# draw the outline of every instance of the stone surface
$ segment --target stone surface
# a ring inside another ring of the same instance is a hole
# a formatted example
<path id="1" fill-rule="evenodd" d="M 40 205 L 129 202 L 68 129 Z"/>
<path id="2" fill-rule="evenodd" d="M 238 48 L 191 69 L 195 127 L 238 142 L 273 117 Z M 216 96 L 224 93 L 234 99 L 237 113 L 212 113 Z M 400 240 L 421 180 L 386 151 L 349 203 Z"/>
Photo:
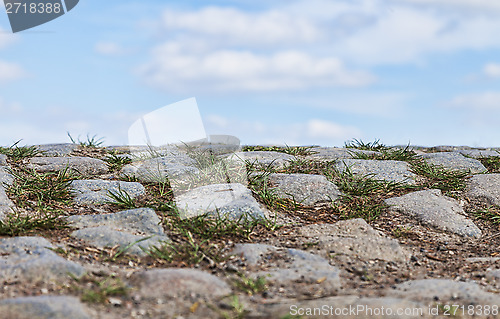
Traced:
<path id="1" fill-rule="evenodd" d="M 487 205 L 500 205 L 500 174 L 485 174 L 483 175 L 475 175 L 468 179 L 466 189 L 466 196 L 470 199 L 474 200 Z"/>
<path id="2" fill-rule="evenodd" d="M 292 283 L 301 282 L 304 286 L 295 286 L 295 294 L 301 290 L 310 290 L 312 284 L 315 296 L 322 295 L 328 295 L 336 292 L 341 286 L 340 271 L 337 267 L 331 266 L 327 260 L 319 256 L 300 250 L 288 248 L 280 248 L 268 245 L 256 244 L 237 244 L 231 254 L 243 256 L 249 265 L 248 269 L 253 271 L 253 277 L 263 277 L 268 281 L 277 286 L 291 286 Z"/>
<path id="3" fill-rule="evenodd" d="M 195 167 L 194 168 L 195 161 L 186 155 L 180 153 L 175 155 L 159 157 L 136 162 L 124 166 L 120 172 L 122 176 L 133 177 L 142 182 L 164 182 L 169 178 L 173 178 L 189 174 L 196 174 L 200 171 Z"/>
<path id="4" fill-rule="evenodd" d="M 346 148 L 324 147 L 315 147 L 310 149 L 310 151 L 316 153 L 307 156 L 307 158 L 315 160 L 328 161 L 334 161 L 342 159 L 351 159 L 355 158 L 357 154 L 370 155 L 374 155 L 379 152 L 364 150 L 360 150 L 352 148 Z"/>
<path id="5" fill-rule="evenodd" d="M 340 221 L 334 224 L 316 224 L 304 226 L 299 229 L 298 234 L 304 237 L 306 242 L 314 242 L 318 244 L 314 246 L 319 250 L 318 254 L 328 257 L 332 255 L 342 258 L 342 256 L 349 256 L 365 260 L 371 260 L 375 259 L 398 262 L 404 262 L 408 260 L 411 255 L 400 246 L 397 240 L 388 238 L 379 231 L 375 230 L 362 219 L 350 219 L 352 220 Z"/>
<path id="6" fill-rule="evenodd" d="M 292 155 L 284 153 L 271 151 L 251 151 L 249 152 L 237 152 L 230 155 L 224 157 L 230 160 L 241 162 L 247 162 L 253 164 L 257 168 L 265 168 L 269 167 L 276 168 L 280 168 L 285 166 L 289 164 L 289 162 L 295 160 L 295 157 Z"/>
<path id="7" fill-rule="evenodd" d="M 430 164 L 442 167 L 446 169 L 453 170 L 458 170 L 470 172 L 471 174 L 475 174 L 484 172 L 487 170 L 481 162 L 475 159 L 468 158 L 459 153 L 453 152 L 441 152 L 437 153 L 428 153 L 421 156 Z"/>
<path id="8" fill-rule="evenodd" d="M 457 150 L 456 152 L 461 154 L 465 156 L 477 159 L 477 158 L 496 157 L 500 157 L 500 153 L 498 151 L 492 150 L 479 150 L 473 149 L 475 150 Z"/>
<path id="9" fill-rule="evenodd" d="M 35 297 L 23 297 L 0 300 L 0 313 L 2 318 L 9 319 L 87 319 L 91 319 L 96 318 L 90 314 L 90 313 L 86 306 L 82 304 L 78 298 L 70 296 L 39 296 Z"/>
<path id="10" fill-rule="evenodd" d="M 242 184 L 234 183 L 229 183 L 225 184 L 216 184 L 199 187 L 189 191 L 175 198 L 175 202 L 183 218 L 188 218 L 205 214 L 217 215 L 217 213 L 221 216 L 233 219 L 238 219 L 242 216 L 252 219 L 259 219 L 265 217 L 265 214 L 257 201 L 252 196 L 251 191 Z"/>
<path id="11" fill-rule="evenodd" d="M 74 202 L 81 205 L 104 204 L 110 202 L 114 202 L 113 198 L 109 196 L 110 192 L 116 194 L 125 193 L 132 198 L 145 194 L 145 188 L 140 183 L 134 182 L 115 181 L 97 180 L 73 180 L 70 187 L 74 195 Z"/>
<path id="12" fill-rule="evenodd" d="M 4 166 L 0 166 L 0 186 L 7 186 L 12 185 L 15 179 L 9 171 L 8 167 Z"/>
<path id="13" fill-rule="evenodd" d="M 0 154 L 0 166 L 4 166 L 8 165 L 7 160 L 7 156 L 4 154 Z"/>
<path id="14" fill-rule="evenodd" d="M 441 191 L 437 189 L 432 189 L 414 192 L 398 197 L 386 199 L 385 203 L 390 206 L 390 209 L 395 210 L 415 218 L 425 224 L 435 227 L 439 229 L 457 234 L 461 236 L 465 236 L 477 238 L 481 237 L 481 231 L 471 220 L 466 219 L 464 210 L 455 199 L 442 195 Z"/>
<path id="15" fill-rule="evenodd" d="M 64 143 L 62 144 L 47 144 L 37 145 L 37 147 L 40 152 L 37 156 L 59 157 L 64 156 L 69 156 L 71 153 L 79 148 L 79 145 L 75 143 Z"/>
<path id="16" fill-rule="evenodd" d="M 166 269 L 157 269 L 144 271 L 137 273 L 131 278 L 131 282 L 139 289 L 141 296 L 148 298 L 176 298 L 189 297 L 191 298 L 209 300 L 230 294 L 232 290 L 227 283 L 215 276 L 203 271 L 194 269 L 189 269 L 170 268 Z"/>
<path id="17" fill-rule="evenodd" d="M 7 282 L 19 280 L 26 280 L 35 282 L 52 280 L 53 281 L 63 281 L 69 279 L 68 273 L 78 276 L 82 276 L 85 272 L 83 267 L 75 263 L 62 258 L 48 248 L 55 248 L 50 242 L 41 237 L 15 237 L 11 238 L 0 239 L 0 280 Z"/>
<path id="18" fill-rule="evenodd" d="M 86 157 L 32 157 L 27 167 L 38 172 L 53 172 L 62 171 L 66 169 L 82 175 L 91 175 L 104 174 L 108 172 L 108 167 L 106 162 L 98 159 Z"/>
<path id="19" fill-rule="evenodd" d="M 160 246 L 169 240 L 167 236 L 157 235 L 138 235 L 128 232 L 115 230 L 114 228 L 107 226 L 98 226 L 96 227 L 90 227 L 77 230 L 72 232 L 71 236 L 78 239 L 82 240 L 91 245 L 102 249 L 107 248 L 120 247 L 116 249 L 126 249 L 125 254 L 143 256 L 147 256 L 147 250 L 152 246 Z"/>
<path id="20" fill-rule="evenodd" d="M 384 160 L 373 160 L 351 159 L 343 159 L 336 163 L 336 167 L 342 172 L 348 167 L 353 174 L 362 176 L 369 175 L 368 177 L 378 180 L 383 180 L 393 182 L 405 183 L 411 185 L 416 184 L 417 179 L 417 175 L 410 171 L 408 163 L 402 161 Z"/>
<path id="21" fill-rule="evenodd" d="M 330 202 L 336 200 L 341 194 L 336 185 L 327 180 L 324 176 L 320 175 L 302 174 L 269 174 L 269 180 L 276 191 L 277 196 L 291 199 L 302 205 L 311 206 L 317 203 L 326 202 Z"/>

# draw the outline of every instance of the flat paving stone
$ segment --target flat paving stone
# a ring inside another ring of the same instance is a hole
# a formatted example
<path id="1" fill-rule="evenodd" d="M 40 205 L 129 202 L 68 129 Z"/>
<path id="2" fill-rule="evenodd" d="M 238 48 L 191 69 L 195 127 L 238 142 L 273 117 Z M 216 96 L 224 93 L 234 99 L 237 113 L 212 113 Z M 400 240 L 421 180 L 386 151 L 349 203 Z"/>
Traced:
<path id="1" fill-rule="evenodd" d="M 248 265 L 247 270 L 251 271 L 253 277 L 264 277 L 268 281 L 279 287 L 289 287 L 293 286 L 294 293 L 298 293 L 301 290 L 310 291 L 313 285 L 316 295 L 329 295 L 335 292 L 341 288 L 340 270 L 336 267 L 329 264 L 329 261 L 321 257 L 302 250 L 287 248 L 281 248 L 273 246 L 260 244 L 237 244 L 231 254 L 244 257 Z M 294 285 L 299 282 L 303 285 Z"/>
<path id="2" fill-rule="evenodd" d="M 0 154 L 0 166 L 7 166 L 8 164 L 7 160 L 7 156 L 4 154 Z"/>
<path id="3" fill-rule="evenodd" d="M 82 240 L 91 245 L 102 249 L 107 248 L 112 248 L 118 246 L 124 249 L 128 247 L 124 253 L 130 255 L 144 256 L 148 255 L 146 251 L 152 246 L 160 246 L 169 240 L 168 236 L 160 235 L 138 235 L 123 231 L 119 231 L 109 226 L 99 226 L 95 227 L 89 227 L 77 230 L 71 233 L 71 237 L 72 237 Z"/>
<path id="4" fill-rule="evenodd" d="M 317 242 L 316 249 L 318 254 L 327 257 L 334 255 L 340 258 L 344 256 L 352 257 L 363 260 L 373 260 L 377 259 L 381 260 L 399 262 L 405 262 L 409 260 L 410 254 L 400 246 L 398 241 L 394 239 L 386 237 L 383 233 L 374 229 L 362 219 L 359 218 L 350 220 L 340 221 L 334 224 L 314 224 L 301 227 L 298 231 L 299 236 L 305 237 L 305 241 L 310 242 Z"/>
<path id="5" fill-rule="evenodd" d="M 226 159 L 245 163 L 246 162 L 253 164 L 258 168 L 264 168 L 268 167 L 277 168 L 281 168 L 287 165 L 292 161 L 296 159 L 295 156 L 288 154 L 279 152 L 269 151 L 250 151 L 248 152 L 239 152 L 233 153 L 228 156 L 222 156 Z"/>
<path id="6" fill-rule="evenodd" d="M 492 150 L 479 150 L 473 149 L 475 150 L 458 150 L 454 152 L 459 153 L 465 156 L 477 159 L 479 158 L 494 157 L 500 157 L 500 153 L 498 151 Z"/>
<path id="7" fill-rule="evenodd" d="M 64 143 L 60 144 L 47 144 L 37 145 L 37 149 L 41 152 L 35 156 L 59 157 L 64 156 L 69 156 L 71 153 L 79 148 L 79 145 L 75 143 Z"/>
<path id="8" fill-rule="evenodd" d="M 327 180 L 325 176 L 321 175 L 303 174 L 270 174 L 269 179 L 277 196 L 291 199 L 298 203 L 308 206 L 312 206 L 318 203 L 325 202 L 330 202 L 336 200 L 341 194 L 337 186 L 333 183 Z"/>
<path id="9" fill-rule="evenodd" d="M 251 219 L 260 219 L 265 217 L 265 214 L 261 207 L 252 195 L 251 191 L 243 185 L 238 183 L 227 183 L 225 184 L 217 184 L 202 186 L 191 190 L 174 198 L 176 204 L 181 214 L 181 218 L 189 218 L 205 214 L 225 216 L 225 218 L 238 219 L 242 216 Z"/>
<path id="10" fill-rule="evenodd" d="M 461 236 L 479 238 L 482 234 L 481 230 L 469 219 L 465 217 L 466 213 L 460 205 L 458 201 L 450 197 L 442 195 L 441 190 L 434 189 L 412 192 L 402 196 L 386 199 L 385 203 L 390 206 L 390 209 L 397 211 L 415 218 L 424 224 L 432 226 L 447 232 L 451 232 Z"/>
<path id="11" fill-rule="evenodd" d="M 170 178 L 170 179 L 189 174 L 196 174 L 200 171 L 195 167 L 194 168 L 195 161 L 184 154 L 180 154 L 175 156 L 166 156 L 144 160 L 125 165 L 120 172 L 121 176 L 133 177 L 142 182 L 163 182 Z"/>
<path id="12" fill-rule="evenodd" d="M 423 154 L 422 157 L 427 163 L 445 168 L 451 170 L 457 170 L 470 172 L 472 174 L 482 173 L 487 171 L 486 167 L 479 161 L 475 159 L 468 158 L 459 153 L 455 152 L 441 152 L 437 153 L 431 153 Z"/>
<path id="13" fill-rule="evenodd" d="M 500 205 L 500 174 L 496 173 L 497 174 L 484 174 L 474 175 L 467 180 L 466 189 L 466 196 L 470 199 L 480 202 L 489 206 L 494 205 Z"/>
<path id="14" fill-rule="evenodd" d="M 406 298 L 414 301 L 423 302 L 438 302 L 442 304 L 447 304 L 450 300 L 455 304 L 463 304 L 467 305 L 471 304 L 480 305 L 500 305 L 500 295 L 486 291 L 478 284 L 471 282 L 460 282 L 447 279 L 423 279 L 417 280 L 409 281 L 396 285 L 395 289 L 387 291 L 387 296 L 392 296 L 402 298 Z"/>
<path id="15" fill-rule="evenodd" d="M 315 154 L 307 155 L 307 158 L 320 161 L 336 161 L 340 159 L 351 159 L 355 158 L 357 154 L 370 155 L 375 155 L 379 153 L 375 151 L 361 150 L 351 148 L 347 148 L 325 147 L 314 147 L 309 150 Z"/>
<path id="16" fill-rule="evenodd" d="M 0 280 L 7 282 L 22 280 L 34 281 L 35 282 L 52 280 L 53 281 L 70 279 L 68 273 L 78 276 L 82 276 L 86 270 L 80 265 L 61 257 L 48 248 L 55 248 L 50 242 L 41 237 L 13 237 L 9 238 L 0 239 Z"/>
<path id="17" fill-rule="evenodd" d="M 12 185 L 15 179 L 9 171 L 8 167 L 6 166 L 0 166 L 0 186 L 7 186 Z"/>
<path id="18" fill-rule="evenodd" d="M 93 319 L 95 317 L 85 305 L 81 303 L 78 298 L 71 296 L 32 296 L 28 297 L 23 297 L 6 299 L 0 300 L 0 313 L 2 318 L 9 319 L 87 319 Z"/>
<path id="19" fill-rule="evenodd" d="M 31 158 L 27 167 L 38 172 L 53 172 L 62 171 L 66 169 L 84 175 L 93 175 L 104 174 L 108 172 L 108 165 L 103 161 L 98 159 L 87 157 L 35 157 Z"/>
<path id="20" fill-rule="evenodd" d="M 155 269 L 143 271 L 134 274 L 130 279 L 131 284 L 137 287 L 140 296 L 148 298 L 189 298 L 209 300 L 231 294 L 232 290 L 228 284 L 218 277 L 201 270 L 184 268 L 168 268 L 166 269 Z"/>
<path id="21" fill-rule="evenodd" d="M 149 208 L 138 208 L 118 212 L 116 213 L 89 215 L 76 215 L 67 217 L 68 225 L 79 229 L 91 227 L 103 226 L 107 226 L 119 231 L 131 232 L 131 233 L 151 235 L 165 235 L 161 225 L 161 221 L 153 209 Z"/>
<path id="22" fill-rule="evenodd" d="M 116 194 L 125 193 L 132 198 L 145 194 L 145 188 L 140 183 L 134 182 L 115 181 L 97 180 L 73 180 L 70 187 L 74 195 L 74 202 L 81 205 L 103 204 L 116 201 L 110 196 L 110 192 Z"/>
<path id="23" fill-rule="evenodd" d="M 362 176 L 369 175 L 368 177 L 373 179 L 415 185 L 418 178 L 417 175 L 410 171 L 410 167 L 409 164 L 403 161 L 385 160 L 373 160 L 351 159 L 344 159 L 337 162 L 335 165 L 338 170 L 342 172 L 348 167 L 353 174 Z"/>

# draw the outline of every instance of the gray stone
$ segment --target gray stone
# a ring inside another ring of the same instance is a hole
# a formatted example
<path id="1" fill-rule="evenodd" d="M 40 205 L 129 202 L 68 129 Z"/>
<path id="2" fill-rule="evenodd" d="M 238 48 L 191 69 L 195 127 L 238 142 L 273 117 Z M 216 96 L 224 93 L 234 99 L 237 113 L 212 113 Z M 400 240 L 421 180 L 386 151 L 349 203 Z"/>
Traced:
<path id="1" fill-rule="evenodd" d="M 486 278 L 491 281 L 493 281 L 499 283 L 500 283 L 500 269 L 487 269 L 486 274 Z"/>
<path id="2" fill-rule="evenodd" d="M 177 207 L 180 211 L 183 218 L 189 218 L 205 214 L 216 215 L 217 213 L 222 216 L 233 219 L 238 219 L 242 216 L 252 219 L 257 219 L 264 218 L 265 214 L 258 203 L 252 195 L 251 191 L 241 184 L 235 183 L 227 183 L 225 184 L 216 184 L 198 187 L 176 197 L 175 200 Z"/>
<path id="3" fill-rule="evenodd" d="M 330 202 L 337 199 L 341 194 L 336 185 L 326 179 L 326 177 L 322 175 L 300 174 L 269 174 L 269 181 L 274 185 L 273 189 L 275 189 L 278 196 L 294 200 L 298 203 L 309 206 L 322 202 Z"/>
<path id="4" fill-rule="evenodd" d="M 140 234 L 151 235 L 165 235 L 160 220 L 154 210 L 149 208 L 138 208 L 109 214 L 87 215 L 76 215 L 68 217 L 67 219 L 69 226 L 80 229 L 90 227 L 107 226 L 116 230 Z"/>
<path id="5" fill-rule="evenodd" d="M 38 237 L 14 237 L 10 238 L 0 239 L 0 279 L 7 282 L 21 280 L 27 280 L 35 282 L 52 280 L 55 281 L 69 279 L 68 273 L 78 276 L 82 276 L 85 272 L 84 268 L 76 263 L 69 261 L 59 256 L 48 248 L 55 248 L 52 244 L 44 238 Z"/>
<path id="6" fill-rule="evenodd" d="M 116 194 L 125 193 L 132 198 L 145 194 L 145 188 L 140 183 L 134 182 L 115 181 L 97 180 L 73 180 L 70 187 L 75 196 L 74 202 L 81 205 L 102 204 L 115 201 L 110 196 L 110 192 Z"/>
<path id="7" fill-rule="evenodd" d="M 461 154 L 465 156 L 477 159 L 479 158 L 494 157 L 500 157 L 500 153 L 498 151 L 492 150 L 482 150 L 474 149 L 472 150 L 457 150 L 456 152 Z"/>
<path id="8" fill-rule="evenodd" d="M 178 153 L 180 154 L 169 156 L 165 156 L 132 163 L 124 166 L 120 173 L 122 176 L 133 177 L 142 182 L 163 182 L 170 178 L 178 177 L 189 174 L 196 174 L 200 171 L 195 167 L 194 168 L 195 161 L 186 155 Z"/>
<path id="9" fill-rule="evenodd" d="M 340 221 L 334 224 L 316 224 L 304 226 L 299 229 L 299 234 L 307 239 L 305 241 L 313 241 L 319 244 L 315 246 L 320 250 L 319 254 L 328 257 L 332 255 L 342 258 L 345 256 L 350 256 L 364 260 L 371 260 L 375 259 L 398 262 L 406 262 L 411 255 L 401 247 L 397 240 L 386 237 L 382 232 L 375 230 L 362 219 L 359 218 L 350 220 Z"/>
<path id="10" fill-rule="evenodd" d="M 386 295 L 409 299 L 414 301 L 423 302 L 435 302 L 439 299 L 439 303 L 446 303 L 452 300 L 454 304 L 463 304 L 496 305 L 500 304 L 500 295 L 488 292 L 482 289 L 478 284 L 471 282 L 461 282 L 445 279 L 423 279 L 419 280 L 408 281 L 397 285 L 395 290 L 389 290 Z"/>
<path id="11" fill-rule="evenodd" d="M 146 251 L 152 246 L 160 246 L 169 240 L 168 236 L 154 235 L 136 235 L 128 232 L 118 231 L 108 226 L 100 226 L 96 227 L 90 227 L 77 230 L 70 235 L 75 238 L 80 239 L 94 246 L 102 249 L 105 248 L 111 248 L 117 246 L 124 249 L 130 245 L 132 245 L 123 253 L 131 255 L 145 256 L 147 255 Z"/>
<path id="12" fill-rule="evenodd" d="M 372 179 L 409 184 L 412 185 L 416 184 L 418 176 L 412 172 L 410 170 L 409 164 L 403 161 L 385 160 L 373 160 L 351 159 L 343 159 L 336 163 L 336 168 L 342 172 L 348 167 L 353 174 L 363 176 L 367 175 Z"/>
<path id="13" fill-rule="evenodd" d="M 47 144 L 37 145 L 38 150 L 42 153 L 37 154 L 37 156 L 58 157 L 65 156 L 69 156 L 71 153 L 79 148 L 79 145 L 75 143 L 64 143 L 60 144 Z"/>
<path id="14" fill-rule="evenodd" d="M 8 186 L 12 185 L 15 179 L 9 171 L 8 167 L 2 166 L 0 166 L 0 186 Z"/>
<path id="15" fill-rule="evenodd" d="M 198 299 L 203 299 L 208 300 L 228 295 L 232 292 L 228 284 L 219 278 L 206 272 L 200 270 L 181 268 L 183 269 L 170 268 L 166 269 L 157 269 L 144 271 L 134 274 L 131 278 L 131 283 L 138 287 L 140 296 L 148 298 L 183 298 L 188 297 Z"/>
<path id="16" fill-rule="evenodd" d="M 7 160 L 7 156 L 4 154 L 0 154 L 0 166 L 7 166 L 8 164 Z"/>
<path id="17" fill-rule="evenodd" d="M 88 157 L 34 157 L 31 158 L 27 167 L 41 173 L 62 171 L 66 169 L 70 170 L 70 171 L 84 175 L 91 175 L 104 174 L 108 172 L 108 167 L 105 161 Z"/>
<path id="18" fill-rule="evenodd" d="M 326 295 L 336 292 L 341 286 L 340 271 L 337 267 L 331 266 L 327 260 L 319 256 L 300 250 L 288 248 L 280 248 L 268 245 L 254 244 L 237 244 L 232 252 L 233 255 L 242 255 L 246 260 L 247 264 L 266 269 L 252 273 L 252 277 L 265 277 L 267 281 L 271 282 L 277 286 L 282 286 L 287 287 L 296 282 L 313 285 L 317 295 Z M 301 289 L 295 286 L 295 290 Z"/>
<path id="19" fill-rule="evenodd" d="M 388 198 L 384 201 L 391 209 L 416 218 L 423 223 L 445 231 L 454 233 L 463 236 L 468 236 L 476 238 L 481 237 L 481 231 L 471 220 L 466 219 L 464 210 L 455 199 L 442 195 L 441 190 L 434 189 L 413 192 L 399 197 Z"/>
<path id="20" fill-rule="evenodd" d="M 289 164 L 289 162 L 295 160 L 295 156 L 288 154 L 279 152 L 269 151 L 250 151 L 248 152 L 237 152 L 225 157 L 230 161 L 234 161 L 253 164 L 257 168 L 281 168 Z"/>
<path id="21" fill-rule="evenodd" d="M 454 170 L 466 171 L 472 173 L 472 174 L 485 172 L 487 170 L 481 162 L 475 159 L 468 158 L 459 153 L 453 152 L 441 152 L 437 153 L 428 153 L 421 156 L 426 160 L 427 163 L 445 168 L 445 169 Z"/>
<path id="22" fill-rule="evenodd" d="M 354 319 L 389 318 L 391 317 L 405 319 L 430 318 L 428 305 L 423 304 L 401 298 L 383 297 L 361 297 L 353 295 L 348 295 L 344 296 L 340 296 L 321 298 L 309 300 L 284 301 L 277 303 L 267 303 L 259 307 L 261 318 L 284 318 L 287 316 L 301 318 L 331 318 Z M 399 314 L 402 310 L 404 312 Z"/>
<path id="23" fill-rule="evenodd" d="M 15 204 L 13 203 L 7 195 L 3 186 L 0 185 L 0 220 L 2 220 L 5 216 L 5 214 L 11 214 L 13 213 L 15 208 Z"/>
<path id="24" fill-rule="evenodd" d="M 1 317 L 7 319 L 65 319 L 69 318 L 74 319 L 88 319 L 95 318 L 90 312 L 85 305 L 82 304 L 78 298 L 70 296 L 38 296 L 34 297 L 23 297 L 0 300 L 0 309 Z"/>
<path id="25" fill-rule="evenodd" d="M 347 148 L 325 147 L 315 147 L 310 149 L 310 151 L 316 153 L 307 156 L 307 158 L 320 161 L 336 161 L 342 159 L 351 159 L 355 158 L 358 154 L 369 155 L 375 155 L 379 153 L 375 151 L 361 150 L 351 148 Z"/>
<path id="26" fill-rule="evenodd" d="M 500 205 L 500 174 L 486 174 L 474 175 L 467 180 L 466 192 L 466 196 L 470 199 L 474 200 L 487 205 Z"/>

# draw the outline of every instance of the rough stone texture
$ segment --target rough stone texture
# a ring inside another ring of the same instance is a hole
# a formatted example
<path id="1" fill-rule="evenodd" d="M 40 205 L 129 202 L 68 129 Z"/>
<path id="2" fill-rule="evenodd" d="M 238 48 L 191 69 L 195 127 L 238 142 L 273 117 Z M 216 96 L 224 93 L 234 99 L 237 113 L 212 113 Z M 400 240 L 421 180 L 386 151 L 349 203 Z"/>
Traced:
<path id="1" fill-rule="evenodd" d="M 152 246 L 159 246 L 163 243 L 169 241 L 168 236 L 154 235 L 136 235 L 128 232 L 118 231 L 108 226 L 100 226 L 96 227 L 90 227 L 77 230 L 70 235 L 75 238 L 80 239 L 94 246 L 102 249 L 105 248 L 111 248 L 117 246 L 124 249 L 128 246 L 132 245 L 123 253 L 131 255 L 146 256 L 146 250 Z"/>
<path id="2" fill-rule="evenodd" d="M 445 303 L 448 301 L 452 301 L 456 304 L 500 305 L 500 295 L 483 290 L 478 284 L 470 282 L 461 282 L 445 279 L 425 279 L 409 281 L 396 285 L 396 289 L 388 291 L 388 295 L 403 298 L 407 298 L 415 301 L 424 302 L 436 302 L 437 299 L 441 303 Z"/>
<path id="3" fill-rule="evenodd" d="M 140 295 L 147 298 L 181 298 L 185 297 L 197 299 L 201 298 L 207 300 L 213 299 L 227 295 L 231 293 L 231 289 L 227 283 L 217 277 L 206 272 L 194 269 L 185 269 L 169 268 L 167 269 L 157 269 L 144 271 L 134 274 L 131 278 L 131 283 L 138 287 Z"/>
<path id="4" fill-rule="evenodd" d="M 468 157 L 475 158 L 496 157 L 500 157 L 500 153 L 498 151 L 492 150 L 477 150 L 473 149 L 475 150 L 457 150 L 456 152 Z"/>
<path id="5" fill-rule="evenodd" d="M 416 218 L 423 223 L 437 228 L 446 231 L 455 233 L 461 236 L 468 236 L 476 238 L 481 237 L 481 231 L 471 220 L 464 218 L 465 212 L 456 199 L 442 195 L 441 190 L 435 189 L 414 192 L 398 197 L 386 199 L 385 203 L 391 207 L 390 209 L 398 211 Z"/>
<path id="6" fill-rule="evenodd" d="M 268 245 L 258 244 L 237 244 L 232 252 L 235 255 L 242 255 L 253 271 L 264 267 L 265 270 L 255 271 L 252 277 L 265 277 L 267 281 L 271 282 L 275 285 L 280 286 L 289 286 L 296 281 L 307 285 L 304 287 L 295 287 L 295 290 L 311 290 L 310 285 L 314 285 L 315 295 L 328 295 L 337 291 L 341 286 L 340 271 L 337 267 L 331 266 L 327 260 L 319 256 L 301 250 L 286 248 L 280 248 Z"/>
<path id="7" fill-rule="evenodd" d="M 67 169 L 83 175 L 89 175 L 104 174 L 108 172 L 108 167 L 105 161 L 88 157 L 32 157 L 27 167 L 35 170 L 38 172 L 52 172 L 61 171 Z"/>
<path id="8" fill-rule="evenodd" d="M 284 318 L 288 315 L 291 318 L 335 318 L 350 319 L 393 318 L 409 319 L 424 318 L 435 318 L 428 315 L 428 307 L 426 305 L 405 299 L 398 298 L 384 297 L 375 298 L 347 295 L 315 299 L 311 300 L 286 301 L 274 304 L 267 304 L 260 307 L 262 318 Z M 415 314 L 410 314 L 395 315 L 399 309 L 417 309 Z M 389 317 L 388 313 L 392 314 Z"/>
<path id="9" fill-rule="evenodd" d="M 123 176 L 133 177 L 142 182 L 162 182 L 169 178 L 179 177 L 188 174 L 196 174 L 200 171 L 195 167 L 194 168 L 195 161 L 184 154 L 180 153 L 176 153 L 175 155 L 166 156 L 149 159 L 132 163 L 123 167 L 120 173 Z"/>
<path id="10" fill-rule="evenodd" d="M 35 297 L 23 297 L 0 300 L 0 313 L 2 318 L 9 319 L 87 319 L 95 318 L 89 312 L 86 306 L 82 304 L 78 298 L 69 296 L 37 296 Z"/>
<path id="11" fill-rule="evenodd" d="M 118 195 L 120 192 L 128 194 L 132 198 L 145 194 L 145 187 L 136 182 L 113 181 L 97 180 L 73 180 L 70 187 L 75 196 L 74 201 L 75 203 L 83 205 L 102 204 L 115 201 L 109 196 L 110 192 Z"/>
<path id="12" fill-rule="evenodd" d="M 380 232 L 375 230 L 362 219 L 358 218 L 344 221 L 340 221 L 334 224 L 317 224 L 304 226 L 299 229 L 299 235 L 304 237 L 310 242 L 318 242 L 317 248 L 320 254 L 327 257 L 335 255 L 341 258 L 344 256 L 350 256 L 364 260 L 378 259 L 387 261 L 404 262 L 408 260 L 410 256 L 399 244 L 397 240 L 388 238 Z"/>
<path id="13" fill-rule="evenodd" d="M 55 281 L 69 279 L 68 272 L 78 276 L 82 276 L 85 272 L 83 267 L 73 262 L 67 260 L 59 256 L 48 248 L 55 248 L 50 242 L 41 237 L 15 237 L 11 238 L 0 239 L 0 280 L 4 281 L 27 280 L 36 282 L 40 281 L 57 280 Z"/>
<path id="14" fill-rule="evenodd" d="M 370 178 L 387 181 L 404 183 L 412 185 L 416 184 L 417 175 L 409 170 L 409 164 L 403 161 L 385 160 L 373 160 L 351 159 L 343 159 L 335 164 L 340 171 L 344 171 L 348 166 L 351 172 L 356 175 L 371 175 Z"/>
<path id="15" fill-rule="evenodd" d="M 106 226 L 110 227 L 116 230 L 134 233 L 152 235 L 164 235 L 164 231 L 160 224 L 161 222 L 154 210 L 149 208 L 138 208 L 109 214 L 87 215 L 76 215 L 68 217 L 67 219 L 69 226 L 81 229 L 89 227 Z"/>
<path id="16" fill-rule="evenodd" d="M 485 174 L 483 175 L 475 175 L 468 179 L 466 189 L 466 196 L 470 199 L 475 200 L 481 203 L 488 205 L 500 205 L 500 174 Z"/>
<path id="17" fill-rule="evenodd" d="M 231 161 L 232 160 L 240 162 L 248 162 L 254 164 L 258 168 L 267 167 L 280 168 L 290 164 L 288 163 L 296 158 L 292 155 L 284 153 L 271 151 L 251 151 L 249 152 L 237 152 L 224 157 Z"/>
<path id="18" fill-rule="evenodd" d="M 199 187 L 191 190 L 175 198 L 176 206 L 180 210 L 182 218 L 188 218 L 201 215 L 206 213 L 214 215 L 218 213 L 228 218 L 237 219 L 242 215 L 246 217 L 259 219 L 264 217 L 265 215 L 258 202 L 253 198 L 250 190 L 241 184 L 235 183 L 228 183 L 226 184 L 216 184 Z"/>
<path id="19" fill-rule="evenodd" d="M 14 177 L 10 173 L 7 166 L 0 166 L 0 186 L 7 186 L 12 185 L 12 184 L 14 181 Z"/>
<path id="20" fill-rule="evenodd" d="M 38 150 L 42 152 L 38 154 L 36 155 L 38 156 L 57 157 L 65 156 L 69 156 L 71 153 L 79 148 L 79 145 L 75 143 L 64 143 L 62 144 L 49 144 L 37 145 Z"/>
<path id="21" fill-rule="evenodd" d="M 0 166 L 6 166 L 8 165 L 7 160 L 7 156 L 4 154 L 0 154 Z"/>
<path id="22" fill-rule="evenodd" d="M 357 154 L 370 155 L 374 155 L 379 152 L 364 150 L 360 150 L 352 148 L 346 148 L 324 147 L 315 147 L 310 149 L 311 152 L 315 152 L 315 154 L 308 155 L 307 158 L 315 160 L 328 161 L 335 161 L 341 159 L 353 159 Z"/>
<path id="23" fill-rule="evenodd" d="M 269 181 L 273 184 L 278 196 L 294 200 L 298 203 L 309 206 L 312 206 L 317 203 L 322 202 L 330 202 L 337 199 L 341 194 L 336 185 L 326 179 L 326 177 L 322 175 L 300 174 L 271 174 L 269 177 Z"/>
<path id="24" fill-rule="evenodd" d="M 445 168 L 451 170 L 458 170 L 470 172 L 471 174 L 475 174 L 484 172 L 487 170 L 481 162 L 475 159 L 468 158 L 459 153 L 453 152 L 440 152 L 438 153 L 433 153 L 423 154 L 422 156 L 426 161 L 427 163 Z"/>

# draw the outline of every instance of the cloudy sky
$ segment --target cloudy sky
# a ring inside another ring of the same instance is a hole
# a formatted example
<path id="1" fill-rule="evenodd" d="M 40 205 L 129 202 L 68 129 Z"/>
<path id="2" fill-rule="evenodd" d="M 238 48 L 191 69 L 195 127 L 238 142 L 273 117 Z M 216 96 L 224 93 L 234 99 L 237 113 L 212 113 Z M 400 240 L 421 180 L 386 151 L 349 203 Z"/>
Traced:
<path id="1" fill-rule="evenodd" d="M 68 142 L 67 132 L 84 140 L 87 134 L 105 138 L 106 145 L 127 144 L 127 129 L 142 115 L 174 102 L 195 96 L 207 133 L 236 135 L 245 144 L 270 144 L 342 146 L 345 141 L 355 138 L 368 142 L 379 138 L 384 144 L 500 146 L 500 2 L 489 0 L 299 0 L 180 1 L 176 3 L 158 0 L 114 1 L 82 0 L 71 12 L 49 23 L 23 32 L 12 34 L 6 12 L 0 10 L 0 145 L 8 145 L 22 139 L 21 144 Z"/>

